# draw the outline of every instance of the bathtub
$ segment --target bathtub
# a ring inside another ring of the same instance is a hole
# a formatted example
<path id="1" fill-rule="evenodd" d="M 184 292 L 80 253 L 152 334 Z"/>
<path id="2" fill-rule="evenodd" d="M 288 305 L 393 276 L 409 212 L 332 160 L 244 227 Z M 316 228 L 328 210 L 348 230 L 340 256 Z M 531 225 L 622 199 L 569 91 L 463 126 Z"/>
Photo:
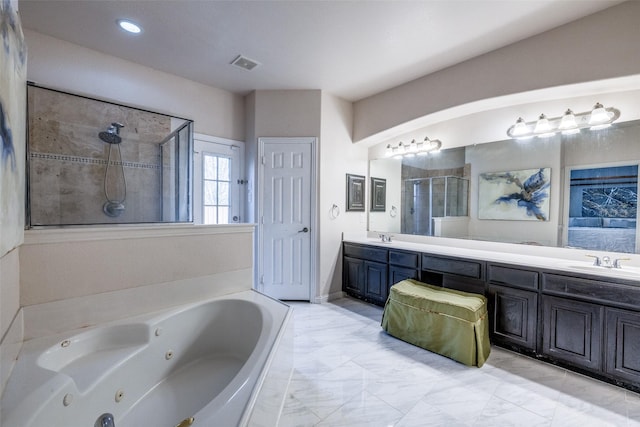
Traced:
<path id="1" fill-rule="evenodd" d="M 242 426 L 250 424 L 251 413 L 279 344 L 286 341 L 290 312 L 289 307 L 253 291 L 246 291 L 208 301 L 109 323 L 75 333 L 35 339 L 25 342 L 2 399 L 2 427 L 70 426 L 92 427 L 103 413 L 113 414 L 116 427 L 152 426 L 157 427 L 182 425 L 205 426 Z"/>

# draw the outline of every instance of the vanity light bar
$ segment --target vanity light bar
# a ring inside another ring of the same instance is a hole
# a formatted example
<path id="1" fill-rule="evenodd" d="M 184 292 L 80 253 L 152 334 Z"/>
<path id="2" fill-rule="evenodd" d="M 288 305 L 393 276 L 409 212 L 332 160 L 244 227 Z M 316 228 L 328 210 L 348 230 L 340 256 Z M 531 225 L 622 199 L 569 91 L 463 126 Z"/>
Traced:
<path id="1" fill-rule="evenodd" d="M 607 128 L 616 120 L 620 117 L 620 111 L 614 108 L 605 108 L 601 103 L 596 103 L 594 107 L 591 111 L 574 114 L 571 109 L 567 109 L 563 115 L 559 117 L 549 118 L 544 114 L 540 115 L 537 121 L 527 122 L 521 117 L 507 131 L 508 136 L 515 139 L 529 139 L 535 137 L 544 138 L 553 136 L 559 132 L 565 135 L 579 133 L 581 129 L 588 128 L 591 130 L 597 130 Z"/>
<path id="2" fill-rule="evenodd" d="M 408 158 L 410 157 L 427 155 L 431 152 L 436 152 L 440 150 L 442 145 L 441 140 L 431 140 L 426 136 L 423 141 L 417 141 L 414 139 L 409 143 L 398 142 L 398 145 L 394 145 L 388 144 L 385 151 L 385 157 L 391 157 L 399 159 L 404 157 Z"/>

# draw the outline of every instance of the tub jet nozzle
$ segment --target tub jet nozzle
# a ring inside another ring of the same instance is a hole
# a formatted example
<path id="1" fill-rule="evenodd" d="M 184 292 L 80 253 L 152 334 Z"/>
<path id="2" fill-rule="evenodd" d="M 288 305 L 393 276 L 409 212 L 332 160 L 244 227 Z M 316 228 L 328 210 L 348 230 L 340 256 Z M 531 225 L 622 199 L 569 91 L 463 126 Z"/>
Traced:
<path id="1" fill-rule="evenodd" d="M 115 427 L 115 424 L 113 415 L 109 413 L 104 413 L 97 419 L 94 425 L 94 427 Z"/>
<path id="2" fill-rule="evenodd" d="M 194 417 L 189 417 L 177 424 L 176 427 L 186 427 L 190 426 L 194 423 L 195 419 Z"/>

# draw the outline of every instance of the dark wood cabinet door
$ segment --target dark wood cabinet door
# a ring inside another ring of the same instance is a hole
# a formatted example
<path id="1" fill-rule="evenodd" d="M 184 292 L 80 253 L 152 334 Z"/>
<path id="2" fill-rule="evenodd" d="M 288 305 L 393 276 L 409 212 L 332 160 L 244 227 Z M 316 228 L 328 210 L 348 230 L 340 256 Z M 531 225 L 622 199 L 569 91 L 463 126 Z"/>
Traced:
<path id="1" fill-rule="evenodd" d="M 640 388 L 640 313 L 620 309 L 606 308 L 606 357 L 605 372 L 613 377 L 630 382 Z"/>
<path id="2" fill-rule="evenodd" d="M 537 311 L 537 305 L 538 293 L 494 285 L 489 285 L 488 292 L 488 301 L 490 317 L 490 326 L 492 341 L 509 347 L 514 346 L 532 351 L 536 351 Z"/>
<path id="3" fill-rule="evenodd" d="M 542 299 L 543 311 L 543 353 L 552 358 L 572 364 L 579 367 L 602 372 L 602 353 L 603 307 L 599 305 L 543 295 Z"/>
<path id="4" fill-rule="evenodd" d="M 387 265 L 381 263 L 366 261 L 364 261 L 364 268 L 365 298 L 374 302 L 381 304 L 385 304 L 388 294 Z"/>
<path id="5" fill-rule="evenodd" d="M 364 283 L 365 279 L 364 270 L 364 261 L 360 259 L 345 256 L 343 259 L 343 290 L 348 293 L 360 296 L 364 296 Z"/>
<path id="6" fill-rule="evenodd" d="M 401 267 L 390 265 L 389 268 L 389 287 L 403 280 L 408 279 L 413 279 L 420 280 L 420 271 L 415 269 Z"/>
<path id="7" fill-rule="evenodd" d="M 485 282 L 478 279 L 474 279 L 466 277 L 449 274 L 442 274 L 442 287 L 461 291 L 483 295 L 485 294 Z"/>

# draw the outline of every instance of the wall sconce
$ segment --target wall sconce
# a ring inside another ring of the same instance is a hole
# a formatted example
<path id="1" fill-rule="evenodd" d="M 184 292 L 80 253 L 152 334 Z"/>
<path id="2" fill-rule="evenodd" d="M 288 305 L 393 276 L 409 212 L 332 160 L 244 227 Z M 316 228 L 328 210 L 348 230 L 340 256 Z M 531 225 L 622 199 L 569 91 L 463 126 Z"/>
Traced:
<path id="1" fill-rule="evenodd" d="M 409 143 L 400 142 L 395 146 L 388 144 L 385 151 L 385 157 L 392 157 L 398 159 L 405 157 L 408 158 L 416 156 L 416 155 L 421 156 L 427 155 L 431 152 L 436 152 L 440 150 L 442 145 L 441 140 L 431 140 L 426 136 L 423 141 L 419 141 L 413 140 Z"/>
<path id="2" fill-rule="evenodd" d="M 545 138 L 550 137 L 560 132 L 564 135 L 568 135 L 579 133 L 581 129 L 588 128 L 591 130 L 596 130 L 603 129 L 610 126 L 616 120 L 620 117 L 620 111 L 614 108 L 605 108 L 601 103 L 596 103 L 594 107 L 591 111 L 574 114 L 572 110 L 568 109 L 561 117 L 549 118 L 544 114 L 540 115 L 537 121 L 533 122 L 525 122 L 521 116 L 507 131 L 508 136 L 515 139 L 529 139 L 534 137 Z"/>

